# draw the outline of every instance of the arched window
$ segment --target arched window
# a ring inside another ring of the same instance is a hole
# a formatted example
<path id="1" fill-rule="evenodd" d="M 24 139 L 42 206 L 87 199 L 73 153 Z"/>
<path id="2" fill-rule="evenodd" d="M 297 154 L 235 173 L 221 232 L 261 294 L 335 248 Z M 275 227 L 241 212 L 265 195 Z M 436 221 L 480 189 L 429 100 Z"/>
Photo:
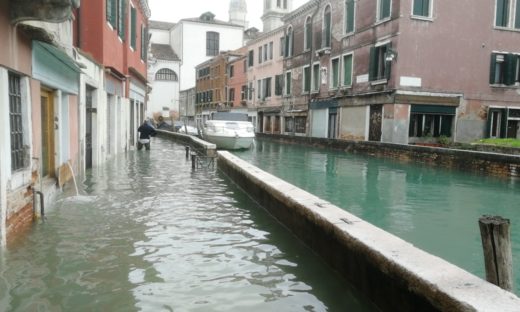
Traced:
<path id="1" fill-rule="evenodd" d="M 155 76 L 155 80 L 166 81 L 178 81 L 178 77 L 176 73 L 172 70 L 167 68 L 163 68 L 158 71 L 157 72 Z"/>
<path id="2" fill-rule="evenodd" d="M 292 26 L 289 26 L 287 30 L 286 36 L 285 39 L 285 57 L 291 57 L 293 54 L 293 30 Z"/>
<path id="3" fill-rule="evenodd" d="M 214 56 L 218 55 L 219 51 L 219 33 L 217 32 L 211 32 L 211 31 L 206 33 L 206 51 L 207 49 L 206 55 L 209 56 Z"/>
<path id="4" fill-rule="evenodd" d="M 329 4 L 325 9 L 324 11 L 323 22 L 322 43 L 322 47 L 331 47 L 331 25 L 332 27 L 331 20 L 331 8 Z"/>
<path id="5" fill-rule="evenodd" d="M 310 50 L 312 46 L 312 20 L 310 16 L 308 16 L 305 22 L 304 45 L 305 43 L 304 50 Z"/>

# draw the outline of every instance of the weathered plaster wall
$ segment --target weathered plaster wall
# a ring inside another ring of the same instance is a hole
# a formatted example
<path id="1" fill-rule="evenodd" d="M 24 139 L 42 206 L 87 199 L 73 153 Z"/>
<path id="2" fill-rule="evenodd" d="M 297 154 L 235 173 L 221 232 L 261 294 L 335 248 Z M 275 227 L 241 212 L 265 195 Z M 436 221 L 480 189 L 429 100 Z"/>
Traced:
<path id="1" fill-rule="evenodd" d="M 366 140 L 367 119 L 368 113 L 367 106 L 357 106 L 355 107 L 341 107 L 341 121 L 340 125 L 339 136 L 341 139 L 356 140 Z"/>

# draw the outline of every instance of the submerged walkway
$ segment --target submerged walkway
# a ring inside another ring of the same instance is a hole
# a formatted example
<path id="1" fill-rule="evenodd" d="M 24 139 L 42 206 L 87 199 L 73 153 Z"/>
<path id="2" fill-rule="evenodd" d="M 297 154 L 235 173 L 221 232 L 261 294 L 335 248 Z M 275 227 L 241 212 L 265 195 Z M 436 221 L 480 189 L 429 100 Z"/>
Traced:
<path id="1" fill-rule="evenodd" d="M 130 152 L 89 173 L 80 189 L 81 197 L 62 197 L 47 213 L 47 219 L 44 223 L 38 222 L 27 236 L 10 244 L 6 250 L 0 251 L 0 311 L 248 311 L 373 311 L 370 304 L 353 295 L 348 284 L 261 208 L 216 170 L 192 171 L 190 162 L 186 161 L 184 147 L 165 139 L 155 138 L 150 151 Z"/>

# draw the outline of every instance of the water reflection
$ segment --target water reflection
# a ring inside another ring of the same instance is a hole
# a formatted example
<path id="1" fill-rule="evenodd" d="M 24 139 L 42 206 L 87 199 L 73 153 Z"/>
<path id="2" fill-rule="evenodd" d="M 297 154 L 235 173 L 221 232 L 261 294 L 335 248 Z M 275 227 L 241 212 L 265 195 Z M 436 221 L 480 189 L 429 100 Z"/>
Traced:
<path id="1" fill-rule="evenodd" d="M 130 152 L 93 171 L 85 178 L 81 193 L 83 197 L 63 199 L 47 211 L 48 222 L 37 224 L 26 238 L 17 241 L 0 253 L 0 311 L 264 311 L 373 311 L 370 305 L 352 294 L 348 284 L 288 232 L 260 207 L 217 171 L 191 171 L 191 164 L 186 161 L 184 147 L 156 138 L 151 151 Z M 273 149 L 273 157 L 279 152 Z"/>

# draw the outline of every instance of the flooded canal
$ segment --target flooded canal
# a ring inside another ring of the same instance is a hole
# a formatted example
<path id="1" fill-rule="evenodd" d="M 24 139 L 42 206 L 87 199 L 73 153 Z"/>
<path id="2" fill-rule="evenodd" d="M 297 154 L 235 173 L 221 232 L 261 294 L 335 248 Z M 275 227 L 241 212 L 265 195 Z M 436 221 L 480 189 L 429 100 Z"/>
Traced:
<path id="1" fill-rule="evenodd" d="M 192 172 L 190 163 L 186 161 L 184 147 L 158 137 L 153 143 L 151 151 L 130 152 L 89 173 L 80 189 L 81 197 L 61 196 L 59 202 L 47 210 L 47 220 L 34 225 L 26 236 L 10 243 L 7 249 L 0 251 L 0 311 L 328 311 L 372 311 L 373 307 L 352 294 L 348 284 L 271 217 L 215 169 Z"/>
<path id="2" fill-rule="evenodd" d="M 248 151 L 236 152 L 235 154 L 268 172 L 328 201 L 389 232 L 480 277 L 485 277 L 485 273 L 478 219 L 483 215 L 498 215 L 511 219 L 511 224 L 516 294 L 520 294 L 520 179 L 503 179 L 412 164 L 404 164 L 394 161 L 359 155 L 351 155 L 338 151 L 271 142 L 264 140 L 257 140 L 255 148 Z"/>

